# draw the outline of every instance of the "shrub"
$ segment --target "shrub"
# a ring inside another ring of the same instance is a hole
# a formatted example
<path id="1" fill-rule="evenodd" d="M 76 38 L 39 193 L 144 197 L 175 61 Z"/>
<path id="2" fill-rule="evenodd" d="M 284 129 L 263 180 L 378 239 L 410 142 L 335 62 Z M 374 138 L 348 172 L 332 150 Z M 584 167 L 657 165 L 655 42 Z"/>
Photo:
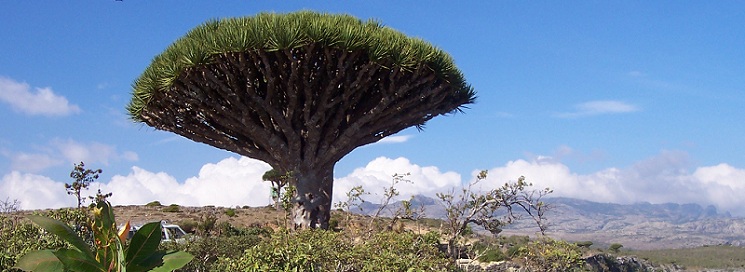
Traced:
<path id="1" fill-rule="evenodd" d="M 236 210 L 232 208 L 229 208 L 225 210 L 225 214 L 229 217 L 235 217 L 236 215 Z"/>
<path id="2" fill-rule="evenodd" d="M 278 232 L 269 239 L 262 240 L 259 244 L 246 250 L 242 256 L 236 259 L 228 257 L 220 257 L 213 267 L 212 271 L 334 271 L 337 265 L 351 263 L 350 254 L 351 245 L 334 232 L 315 230 L 307 230 L 294 233 Z"/>
<path id="3" fill-rule="evenodd" d="M 145 205 L 147 207 L 159 207 L 163 205 L 158 201 L 157 200 L 155 201 L 150 202 Z"/>
<path id="4" fill-rule="evenodd" d="M 192 234 L 197 232 L 198 227 L 199 223 L 194 220 L 188 219 L 184 219 L 186 220 L 180 221 L 179 220 L 178 224 L 185 232 L 190 233 Z"/>
<path id="5" fill-rule="evenodd" d="M 66 243 L 57 237 L 45 231 L 19 215 L 11 214 L 0 214 L 0 271 L 9 271 L 16 263 L 19 258 L 29 252 L 42 249 L 57 249 L 66 247 Z M 89 245 L 93 246 L 93 237 L 90 226 L 90 221 L 84 209 L 62 209 L 43 212 L 37 212 L 34 214 L 50 217 L 63 222 L 76 232 Z"/>
<path id="6" fill-rule="evenodd" d="M 163 211 L 166 212 L 180 212 L 180 206 L 177 204 L 172 204 L 167 207 L 163 208 Z"/>
<path id="7" fill-rule="evenodd" d="M 616 253 L 618 253 L 623 246 L 623 245 L 618 243 L 614 243 L 609 246 L 609 251 Z"/>
<path id="8" fill-rule="evenodd" d="M 216 225 L 217 218 L 214 213 L 208 213 L 200 218 L 200 221 L 198 222 L 197 229 L 197 234 L 200 235 L 206 236 L 210 234 L 214 229 Z"/>
<path id="9" fill-rule="evenodd" d="M 368 239 L 354 243 L 342 233 L 319 230 L 306 230 L 293 233 L 283 231 L 274 233 L 270 238 L 262 240 L 259 244 L 246 250 L 244 254 L 238 258 L 221 257 L 212 268 L 213 271 L 451 271 L 451 262 L 445 255 L 438 250 L 439 234 L 418 235 L 411 233 L 382 232 L 374 234 Z"/>
<path id="10" fill-rule="evenodd" d="M 593 242 L 591 241 L 580 241 L 575 243 L 578 247 L 583 248 L 590 248 L 593 244 Z"/>
<path id="11" fill-rule="evenodd" d="M 499 247 L 494 247 L 496 246 L 484 243 L 475 243 L 473 246 L 472 251 L 474 251 L 475 255 L 478 256 L 477 260 L 483 262 L 491 262 L 502 261 L 506 259 L 506 256 Z"/>
<path id="12" fill-rule="evenodd" d="M 574 271 L 582 271 L 584 264 L 581 251 L 575 244 L 562 241 L 547 238 L 531 242 L 519 249 L 518 256 L 523 258 L 527 266 L 542 271 L 551 272 Z"/>
<path id="13" fill-rule="evenodd" d="M 169 251 L 174 250 L 178 250 L 187 252 L 193 255 L 195 259 L 200 260 L 190 262 L 180 270 L 185 271 L 225 271 L 212 268 L 219 257 L 226 258 L 237 258 L 241 256 L 245 250 L 258 244 L 262 239 L 256 235 L 242 235 L 244 236 L 218 237 L 214 236 L 206 237 L 201 237 L 197 239 L 187 240 L 182 243 L 161 243 L 161 249 Z"/>
<path id="14" fill-rule="evenodd" d="M 423 236 L 408 232 L 401 233 L 391 232 L 382 232 L 374 235 L 363 243 L 354 246 L 355 261 L 359 262 L 358 271 L 451 271 L 450 262 L 447 256 L 438 250 L 439 236 L 429 235 Z"/>

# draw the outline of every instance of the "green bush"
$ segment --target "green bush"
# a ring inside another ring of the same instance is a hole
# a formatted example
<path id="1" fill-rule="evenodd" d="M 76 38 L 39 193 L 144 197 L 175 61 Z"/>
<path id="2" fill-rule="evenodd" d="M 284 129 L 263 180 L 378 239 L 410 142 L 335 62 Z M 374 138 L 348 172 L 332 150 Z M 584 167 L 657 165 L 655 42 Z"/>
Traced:
<path id="1" fill-rule="evenodd" d="M 478 243 L 474 244 L 472 249 L 478 256 L 477 260 L 481 262 L 493 262 L 502 261 L 508 258 L 506 256 L 502 251 L 497 245 L 484 243 Z"/>
<path id="2" fill-rule="evenodd" d="M 245 236 L 217 237 L 213 236 L 207 237 L 202 237 L 188 240 L 182 243 L 162 243 L 160 248 L 168 251 L 175 250 L 185 251 L 193 255 L 195 259 L 200 260 L 190 262 L 179 271 L 222 271 L 218 269 L 212 269 L 219 257 L 226 258 L 238 258 L 243 255 L 245 250 L 258 244 L 262 239 L 256 235 L 243 235 Z"/>
<path id="3" fill-rule="evenodd" d="M 263 240 L 257 245 L 246 250 L 244 254 L 238 258 L 220 257 L 213 267 L 211 271 L 334 271 L 337 264 L 350 263 L 351 253 L 350 255 L 351 244 L 334 232 L 319 231 L 301 231 L 294 233 L 289 233 L 285 231 L 277 232 L 268 239 Z"/>
<path id="4" fill-rule="evenodd" d="M 262 240 L 259 244 L 246 250 L 244 254 L 238 258 L 222 257 L 212 267 L 212 271 L 451 271 L 450 260 L 437 249 L 439 235 L 418 235 L 411 233 L 384 232 L 375 234 L 368 239 L 356 242 L 340 233 L 320 230 L 309 230 L 290 233 L 285 231 L 277 232 L 267 239 Z"/>
<path id="5" fill-rule="evenodd" d="M 593 244 L 593 242 L 591 241 L 580 241 L 575 243 L 578 247 L 583 248 L 590 248 Z"/>
<path id="6" fill-rule="evenodd" d="M 608 249 L 609 249 L 609 251 L 616 253 L 618 253 L 623 246 L 623 245 L 618 243 L 614 243 L 610 245 Z"/>
<path id="7" fill-rule="evenodd" d="M 518 256 L 522 258 L 527 266 L 534 269 L 538 269 L 538 271 L 552 272 L 575 271 L 582 271 L 584 267 L 584 262 L 581 251 L 577 245 L 563 241 L 548 238 L 544 239 L 538 240 L 529 243 L 525 246 L 521 247 L 518 252 Z"/>
<path id="8" fill-rule="evenodd" d="M 33 224 L 27 219 L 15 214 L 0 214 L 0 271 L 10 271 L 20 257 L 31 251 L 46 249 L 58 249 L 66 247 L 68 245 L 57 237 L 43 230 L 39 227 Z M 69 208 L 35 213 L 35 214 L 50 217 L 65 223 L 73 229 L 79 236 L 84 238 L 85 242 L 93 246 L 93 237 L 90 226 L 90 219 L 84 209 L 76 209 Z"/>
<path id="9" fill-rule="evenodd" d="M 438 250 L 439 238 L 439 234 L 431 235 L 418 235 L 408 232 L 399 233 L 393 232 L 381 232 L 374 235 L 363 243 L 354 246 L 355 261 L 359 263 L 357 271 L 451 271 L 450 261 L 446 255 Z"/>
<path id="10" fill-rule="evenodd" d="M 190 219 L 184 219 L 186 220 L 175 222 L 187 233 L 193 234 L 197 232 L 199 224 L 199 223 L 194 220 Z"/>
<path id="11" fill-rule="evenodd" d="M 180 206 L 177 204 L 172 204 L 167 207 L 163 208 L 163 210 L 161 211 L 168 212 L 180 212 Z"/>
<path id="12" fill-rule="evenodd" d="M 163 205 L 158 201 L 153 201 L 148 203 L 144 206 L 149 207 L 159 207 Z"/>
<path id="13" fill-rule="evenodd" d="M 225 210 L 225 214 L 229 217 L 235 217 L 236 215 L 236 210 L 232 208 L 229 208 Z"/>

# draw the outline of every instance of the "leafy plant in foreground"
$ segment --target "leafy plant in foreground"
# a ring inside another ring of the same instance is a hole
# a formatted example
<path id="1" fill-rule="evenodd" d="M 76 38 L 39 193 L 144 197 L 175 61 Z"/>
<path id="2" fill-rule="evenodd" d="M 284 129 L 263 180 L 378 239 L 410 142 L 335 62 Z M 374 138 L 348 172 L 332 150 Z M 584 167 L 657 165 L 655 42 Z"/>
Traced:
<path id="1" fill-rule="evenodd" d="M 126 245 L 123 241 L 129 230 L 129 223 L 126 224 L 124 229 L 118 234 L 113 210 L 108 202 L 102 201 L 97 203 L 93 210 L 94 220 L 92 226 L 95 244 L 93 249 L 66 224 L 57 220 L 43 216 L 33 215 L 27 216 L 30 220 L 49 232 L 72 245 L 72 248 L 63 248 L 55 250 L 41 250 L 29 252 L 18 261 L 16 267 L 25 271 L 79 271 L 83 272 L 104 271 L 115 271 L 119 272 L 128 271 L 172 271 L 184 266 L 194 257 L 186 252 L 168 252 L 158 250 L 162 230 L 159 222 L 148 223 L 141 227 L 134 235 L 130 243 Z"/>

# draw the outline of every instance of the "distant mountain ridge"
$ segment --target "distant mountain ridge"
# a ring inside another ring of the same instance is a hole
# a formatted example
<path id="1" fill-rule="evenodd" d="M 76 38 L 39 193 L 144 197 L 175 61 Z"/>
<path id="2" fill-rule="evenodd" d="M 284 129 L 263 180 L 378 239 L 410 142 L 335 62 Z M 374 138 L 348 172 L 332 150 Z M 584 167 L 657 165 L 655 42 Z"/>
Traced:
<path id="1" fill-rule="evenodd" d="M 669 203 L 659 204 L 643 203 L 625 204 L 601 203 L 578 199 L 561 197 L 544 199 L 552 207 L 546 214 L 549 224 L 548 236 L 574 241 L 591 241 L 600 246 L 615 243 L 622 243 L 626 248 L 645 249 L 694 247 L 698 246 L 724 244 L 745 246 L 745 218 L 732 217 L 728 212 L 721 213 L 713 206 L 703 206 L 696 204 L 683 204 Z M 412 208 L 423 207 L 427 218 L 445 218 L 445 211 L 436 198 L 418 195 L 412 199 Z M 504 234 L 534 235 L 538 230 L 530 220 L 523 220 L 506 227 Z M 366 202 L 361 205 L 361 214 L 373 214 L 381 205 Z M 382 216 L 390 216 L 402 203 L 395 202 L 382 212 Z"/>

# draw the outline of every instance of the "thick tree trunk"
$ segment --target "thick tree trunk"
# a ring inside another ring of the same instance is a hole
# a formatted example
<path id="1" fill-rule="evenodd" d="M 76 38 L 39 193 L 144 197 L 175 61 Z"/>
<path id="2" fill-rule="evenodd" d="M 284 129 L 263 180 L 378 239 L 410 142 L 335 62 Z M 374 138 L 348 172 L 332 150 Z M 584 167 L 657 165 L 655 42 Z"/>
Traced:
<path id="1" fill-rule="evenodd" d="M 294 185 L 296 190 L 293 202 L 292 212 L 293 224 L 295 229 L 304 229 L 315 228 L 328 229 L 330 217 L 333 185 L 333 165 L 324 169 L 314 169 L 314 171 L 293 172 L 293 177 Z"/>

